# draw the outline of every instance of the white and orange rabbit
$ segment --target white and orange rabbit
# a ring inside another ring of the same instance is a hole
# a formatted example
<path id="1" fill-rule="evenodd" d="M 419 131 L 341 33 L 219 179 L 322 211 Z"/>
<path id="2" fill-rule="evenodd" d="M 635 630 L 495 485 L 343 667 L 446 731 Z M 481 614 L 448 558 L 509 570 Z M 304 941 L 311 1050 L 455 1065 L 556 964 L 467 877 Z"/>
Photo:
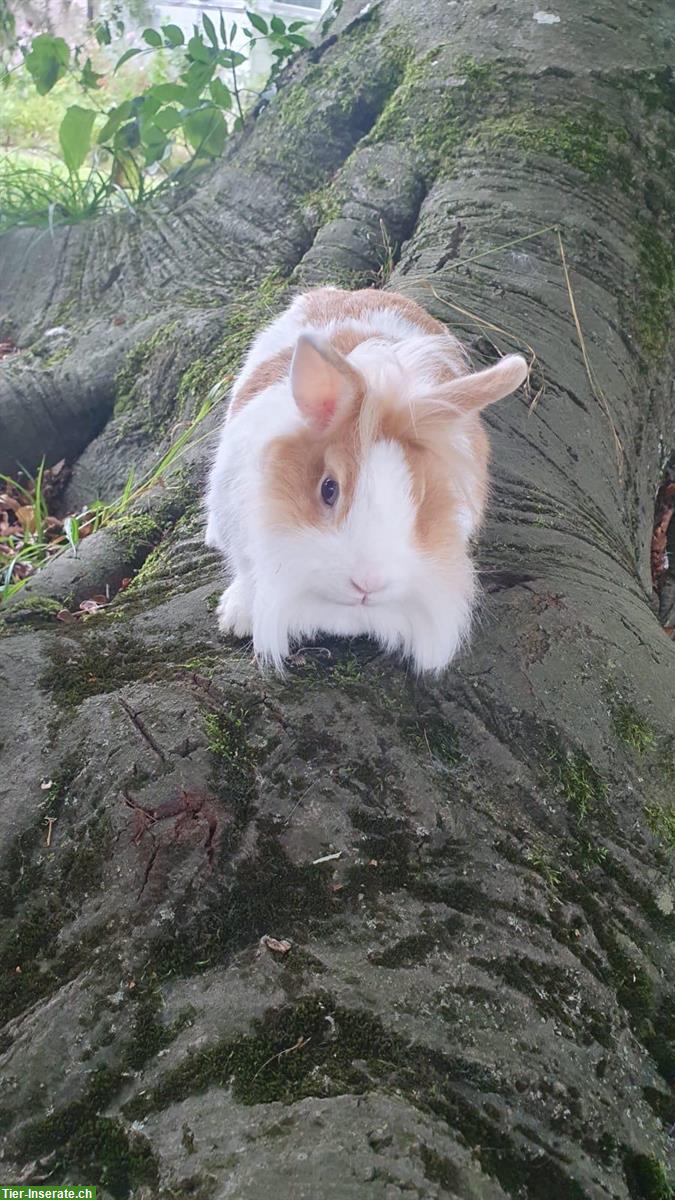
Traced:
<path id="1" fill-rule="evenodd" d="M 394 293 L 324 288 L 299 296 L 284 313 L 256 337 L 234 386 L 208 488 L 206 543 L 224 552 L 232 579 L 217 608 L 221 631 L 252 640 L 257 659 L 281 669 L 291 644 L 319 633 L 370 636 L 388 651 L 400 650 L 419 671 L 442 671 L 468 633 L 476 585 L 468 544 L 480 523 L 486 501 L 488 442 L 479 410 L 513 392 L 528 375 L 524 358 L 508 355 L 489 368 L 472 374 L 460 342 L 412 301 Z"/>

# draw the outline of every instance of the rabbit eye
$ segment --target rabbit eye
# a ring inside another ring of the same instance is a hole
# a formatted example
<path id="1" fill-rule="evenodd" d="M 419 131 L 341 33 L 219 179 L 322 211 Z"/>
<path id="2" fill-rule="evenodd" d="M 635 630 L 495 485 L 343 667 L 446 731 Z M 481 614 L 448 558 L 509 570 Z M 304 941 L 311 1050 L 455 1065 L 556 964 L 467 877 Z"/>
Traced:
<path id="1" fill-rule="evenodd" d="M 336 503 L 339 493 L 339 485 L 337 481 L 331 477 L 327 477 L 322 481 L 321 488 L 321 497 L 323 501 L 327 506 L 332 507 Z"/>

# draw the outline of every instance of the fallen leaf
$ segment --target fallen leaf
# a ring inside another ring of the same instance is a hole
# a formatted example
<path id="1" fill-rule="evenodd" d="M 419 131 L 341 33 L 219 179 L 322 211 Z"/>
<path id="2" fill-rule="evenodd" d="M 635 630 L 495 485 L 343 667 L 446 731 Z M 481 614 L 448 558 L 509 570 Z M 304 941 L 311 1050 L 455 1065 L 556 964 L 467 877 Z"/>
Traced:
<path id="1" fill-rule="evenodd" d="M 292 943 L 286 939 L 279 940 L 268 935 L 263 935 L 260 940 L 260 944 L 272 952 L 286 955 L 292 949 Z"/>
<path id="2" fill-rule="evenodd" d="M 34 533 L 35 530 L 35 510 L 33 505 L 23 505 L 16 508 L 16 514 L 24 529 Z"/>
<path id="3" fill-rule="evenodd" d="M 72 622 L 76 620 L 76 615 L 72 613 L 68 609 L 64 609 L 59 611 L 56 615 L 56 619 L 67 623 Z"/>

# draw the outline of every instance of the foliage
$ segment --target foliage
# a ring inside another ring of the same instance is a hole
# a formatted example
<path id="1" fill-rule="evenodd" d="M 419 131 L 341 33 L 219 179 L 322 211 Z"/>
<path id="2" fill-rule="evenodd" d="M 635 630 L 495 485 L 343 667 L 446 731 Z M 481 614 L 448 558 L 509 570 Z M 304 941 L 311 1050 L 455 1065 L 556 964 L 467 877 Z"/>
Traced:
<path id="1" fill-rule="evenodd" d="M 21 590 L 29 577 L 52 558 L 68 550 L 76 556 L 81 541 L 104 526 L 113 525 L 128 514 L 147 491 L 162 481 L 188 446 L 194 445 L 196 432 L 204 419 L 222 396 L 217 385 L 209 392 L 193 418 L 176 437 L 151 472 L 138 482 L 132 469 L 119 497 L 109 504 L 96 500 L 84 510 L 59 518 L 49 514 L 49 498 L 46 484 L 53 488 L 54 478 L 65 467 L 63 462 L 48 470 L 41 464 L 34 478 L 28 476 L 21 482 L 0 474 L 0 605 Z M 63 480 L 65 486 L 68 473 L 66 469 Z"/>
<path id="2" fill-rule="evenodd" d="M 84 46 L 70 47 L 62 37 L 40 32 L 26 46 L 15 42 L 10 47 L 18 60 L 12 68 L 0 63 L 1 87 L 19 86 L 29 77 L 40 97 L 47 97 L 61 81 L 76 86 L 77 102 L 69 103 L 61 117 L 58 132 L 61 164 L 29 169 L 7 161 L 0 177 L 0 231 L 16 223 L 52 223 L 56 219 L 72 220 L 121 203 L 139 203 L 152 191 L 175 182 L 185 171 L 221 155 L 230 132 L 241 128 L 250 90 L 241 86 L 236 72 L 249 60 L 256 43 L 264 42 L 272 49 L 272 80 L 296 51 L 309 45 L 302 20 L 286 23 L 276 15 L 269 21 L 248 10 L 244 26 L 227 25 L 221 13 L 217 28 L 207 12 L 187 40 L 180 27 L 170 23 L 142 30 L 141 43 L 116 54 L 110 77 L 93 66 L 119 48 L 125 29 L 122 20 L 101 20 L 92 32 L 91 55 Z M 133 93 L 106 106 L 102 101 L 107 91 L 109 101 L 119 72 L 128 61 L 141 59 L 163 58 L 169 65 L 169 77 L 158 83 L 150 74 L 138 73 Z"/>

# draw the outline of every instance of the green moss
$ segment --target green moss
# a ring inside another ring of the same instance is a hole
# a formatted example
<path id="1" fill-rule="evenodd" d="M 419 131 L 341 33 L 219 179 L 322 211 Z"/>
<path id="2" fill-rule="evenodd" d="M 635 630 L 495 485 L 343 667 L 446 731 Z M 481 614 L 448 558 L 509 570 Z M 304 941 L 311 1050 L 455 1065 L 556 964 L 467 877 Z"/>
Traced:
<path id="1" fill-rule="evenodd" d="M 134 558 L 138 553 L 156 545 L 161 538 L 163 530 L 161 524 L 157 518 L 149 513 L 131 513 L 116 520 L 110 527 L 111 534 L 123 547 L 130 558 Z"/>
<path id="2" fill-rule="evenodd" d="M 666 1128 L 670 1128 L 675 1122 L 675 1095 L 671 1092 L 648 1086 L 642 1089 L 643 1097 L 650 1107 Z"/>
<path id="3" fill-rule="evenodd" d="M 40 685 L 51 693 L 58 704 L 66 709 L 76 707 L 86 698 L 111 690 L 141 673 L 142 666 L 148 666 L 148 658 L 153 656 L 149 648 L 129 636 L 125 636 L 113 641 L 99 635 L 82 635 L 76 644 L 65 645 L 59 642 L 50 649 L 51 664 L 40 678 Z M 165 654 L 157 652 L 154 657 L 156 661 L 161 661 Z"/>
<path id="4" fill-rule="evenodd" d="M 671 1200 L 675 1195 L 675 1191 L 669 1182 L 665 1164 L 653 1157 L 642 1153 L 630 1152 L 624 1156 L 624 1172 L 628 1189 L 633 1200 Z"/>
<path id="5" fill-rule="evenodd" d="M 48 355 L 42 359 L 40 365 L 44 368 L 52 368 L 60 363 L 70 355 L 72 348 L 70 344 L 66 344 L 61 346 L 54 350 Z"/>
<path id="6" fill-rule="evenodd" d="M 493 975 L 498 974 L 511 987 L 529 997 L 534 1006 L 541 1015 L 574 1030 L 584 1044 L 599 1043 L 608 1049 L 613 1043 L 605 1012 L 596 1012 L 579 1001 L 577 981 L 564 970 L 552 963 L 540 961 L 525 955 L 486 960 L 475 958 L 470 960 Z"/>
<path id="7" fill-rule="evenodd" d="M 99 889 L 103 867 L 110 855 L 110 848 L 114 841 L 113 827 L 107 812 L 102 811 L 93 816 L 84 830 L 79 833 L 77 845 L 71 844 L 61 851 L 58 863 L 59 880 L 58 887 L 70 903 L 79 901 L 88 894 Z"/>
<path id="8" fill-rule="evenodd" d="M 658 1006 L 651 1014 L 652 1025 L 647 1038 L 646 1044 L 656 1063 L 661 1074 L 671 1087 L 675 1086 L 675 996 L 666 994 L 661 1000 Z"/>
<path id="9" fill-rule="evenodd" d="M 417 719 L 406 732 L 413 745 L 423 756 L 431 754 L 433 758 L 446 767 L 454 768 L 462 761 L 463 756 L 459 748 L 459 736 L 454 724 L 432 711 Z"/>
<path id="10" fill-rule="evenodd" d="M 74 945 L 61 950 L 59 936 L 66 923 L 79 912 L 83 895 L 100 889 L 102 865 L 109 857 L 112 831 L 107 813 L 95 814 L 84 829 L 79 828 L 77 845 L 59 832 L 66 804 L 73 796 L 72 787 L 83 765 L 77 755 L 68 755 L 54 774 L 46 803 L 33 825 L 16 837 L 4 862 L 0 915 L 11 918 L 0 938 L 0 1008 L 6 1021 L 19 1014 L 38 999 L 49 994 L 80 971 L 101 931 L 94 927 Z M 60 819 L 56 825 L 58 845 L 48 850 L 46 843 L 45 814 Z"/>
<path id="11" fill-rule="evenodd" d="M 116 399 L 114 413 L 119 415 L 128 411 L 133 407 L 137 394 L 136 389 L 138 381 L 156 350 L 170 341 L 175 333 L 177 322 L 173 321 L 156 330 L 149 338 L 139 343 L 129 351 L 122 366 L 118 371 L 115 380 Z"/>
<path id="12" fill-rule="evenodd" d="M 133 1188 L 141 1184 L 156 1186 L 158 1181 L 157 1163 L 146 1140 L 136 1133 L 128 1133 L 120 1121 L 102 1116 L 101 1112 L 121 1088 L 122 1074 L 102 1066 L 93 1075 L 81 1098 L 61 1107 L 47 1117 L 30 1123 L 16 1139 L 15 1155 L 23 1161 L 53 1154 L 52 1171 L 62 1170 L 69 1174 L 76 1168 L 86 1178 L 93 1178 L 107 1189 L 116 1200 L 126 1200 Z"/>
<path id="13" fill-rule="evenodd" d="M 226 316 L 227 332 L 221 341 L 207 354 L 194 360 L 181 377 L 177 397 L 178 411 L 182 411 L 189 400 L 203 400 L 212 388 L 220 388 L 224 394 L 235 375 L 252 339 L 262 325 L 266 323 L 283 307 L 288 285 L 286 280 L 276 271 L 272 271 L 257 281 L 252 281 L 242 291 L 236 302 L 229 307 Z"/>
<path id="14" fill-rule="evenodd" d="M 422 962 L 436 949 L 439 943 L 439 932 L 426 931 L 403 938 L 370 957 L 370 961 L 376 965 L 388 968 L 404 968 L 413 966 Z"/>
<path id="15" fill-rule="evenodd" d="M 599 964 L 598 974 L 615 989 L 617 1001 L 625 1010 L 633 1032 L 652 1055 L 658 1067 L 667 1079 L 675 1067 L 675 1054 L 669 1045 L 675 1034 L 673 1002 L 667 999 L 657 1005 L 652 981 L 642 966 L 627 950 L 623 941 L 617 934 L 615 921 L 584 882 L 565 873 L 559 887 L 561 898 L 581 907 L 605 956 L 605 964 Z"/>
<path id="16" fill-rule="evenodd" d="M 675 803 L 665 803 L 651 802 L 645 808 L 645 815 L 649 826 L 653 833 L 663 844 L 669 850 L 675 850 Z"/>
<path id="17" fill-rule="evenodd" d="M 132 996 L 132 1014 L 130 1020 L 130 1035 L 125 1041 L 118 1055 L 118 1060 L 122 1068 L 136 1071 L 141 1070 L 148 1060 L 158 1054 L 170 1044 L 190 1021 L 192 1015 L 187 1012 L 168 1025 L 159 1019 L 163 1006 L 163 998 L 156 976 L 152 974 L 138 982 Z"/>
<path id="18" fill-rule="evenodd" d="M 362 861 L 350 866 L 346 872 L 351 888 L 367 894 L 379 893 L 388 890 L 395 890 L 410 884 L 412 867 L 411 858 L 416 843 L 414 835 L 407 822 L 388 813 L 364 806 L 351 808 L 349 815 L 354 828 L 362 832 L 360 846 Z M 377 868 L 373 868 L 368 864 L 373 860 L 377 862 Z"/>
<path id="19" fill-rule="evenodd" d="M 44 863 L 36 863 L 37 858 L 42 859 L 46 851 L 46 816 L 58 818 L 66 801 L 70 799 L 72 786 L 83 765 L 82 756 L 76 752 L 64 756 L 58 769 L 52 773 L 50 789 L 45 790 L 43 801 L 34 822 L 16 836 L 3 857 L 2 868 L 0 875 L 0 917 L 13 915 L 19 901 L 33 893 L 42 880 L 44 872 Z"/>
<path id="20" fill-rule="evenodd" d="M 217 789 L 240 810 L 238 814 L 240 820 L 247 814 L 249 805 L 255 794 L 255 755 L 248 741 L 249 714 L 244 706 L 233 706 L 230 710 L 223 712 L 209 712 L 203 720 L 209 749 L 216 760 L 216 768 L 214 772 L 214 782 Z"/>
<path id="21" fill-rule="evenodd" d="M 461 1196 L 463 1188 L 463 1180 L 460 1171 L 448 1158 L 440 1155 L 422 1143 L 420 1149 L 420 1154 L 424 1167 L 426 1178 L 435 1183 L 439 1183 L 447 1194 L 453 1196 Z"/>
<path id="22" fill-rule="evenodd" d="M 437 166 L 439 161 L 455 148 L 458 138 L 455 98 L 450 95 L 451 89 L 441 88 L 435 78 L 435 66 L 439 51 L 435 50 L 415 61 L 409 48 L 401 46 L 398 51 L 401 76 L 399 86 L 391 96 L 365 141 L 372 144 L 394 141 L 402 141 L 413 145 L 418 153 L 423 156 L 428 167 Z"/>
<path id="23" fill-rule="evenodd" d="M 356 20 L 340 41 L 338 54 L 324 57 L 308 69 L 300 81 L 281 90 L 275 102 L 280 119 L 280 137 L 274 150 L 282 159 L 292 157 L 305 193 L 323 185 L 327 171 L 333 170 L 336 157 L 342 160 L 369 130 L 403 76 L 404 63 L 399 38 L 396 33 L 386 32 L 375 45 L 373 35 L 377 29 L 377 6 L 373 6 L 372 19 Z M 311 141 L 314 151 L 310 161 L 302 163 L 302 176 L 297 151 L 299 138 Z"/>
<path id="24" fill-rule="evenodd" d="M 185 975 L 229 960 L 232 954 L 258 941 L 262 935 L 275 931 L 296 941 L 305 939 L 312 928 L 321 924 L 338 910 L 336 899 L 329 886 L 331 875 L 320 865 L 300 866 L 291 861 L 278 840 L 284 823 L 257 818 L 256 854 L 248 852 L 230 875 L 229 886 L 215 894 L 206 893 L 198 906 L 193 900 L 178 912 L 174 929 L 156 938 L 149 947 L 149 960 L 158 976 Z M 235 798 L 231 822 L 224 821 L 218 851 L 232 857 L 250 818 L 246 804 Z M 224 804 L 229 804 L 228 768 L 218 787 Z"/>
<path id="25" fill-rule="evenodd" d="M 627 190 L 632 182 L 630 160 L 617 148 L 627 141 L 626 131 L 621 127 L 611 128 L 599 112 L 580 118 L 572 118 L 561 112 L 554 114 L 547 112 L 547 125 L 539 124 L 535 115 L 524 113 L 482 123 L 476 135 L 476 141 L 482 145 L 494 146 L 503 143 L 528 152 L 556 157 L 581 170 L 594 181 L 602 181 L 611 178 L 620 182 Z"/>
<path id="26" fill-rule="evenodd" d="M 508 1193 L 528 1195 L 533 1200 L 583 1200 L 584 1192 L 555 1157 L 539 1145 L 529 1146 L 523 1138 L 515 1143 L 503 1125 L 498 1107 L 483 1105 L 480 1093 L 499 1093 L 500 1080 L 481 1064 L 462 1057 L 451 1058 L 394 1034 L 371 1012 L 341 1007 L 329 993 L 317 992 L 292 1005 L 270 1011 L 260 1020 L 254 1022 L 249 1035 L 219 1042 L 188 1055 L 183 1064 L 165 1075 L 156 1088 L 125 1105 L 125 1116 L 137 1119 L 212 1087 L 231 1087 L 234 1098 L 244 1105 L 279 1102 L 289 1104 L 310 1096 L 324 1097 L 386 1090 L 401 1095 L 425 1113 L 432 1112 L 454 1129 L 475 1154 L 483 1170 L 497 1178 Z M 454 1179 L 449 1164 L 431 1152 L 424 1158 L 428 1177 L 435 1182 Z"/>
<path id="27" fill-rule="evenodd" d="M 612 720 L 617 734 L 623 743 L 640 755 L 654 747 L 656 740 L 653 730 L 632 705 L 621 701 L 615 701 L 611 706 Z"/>
<path id="28" fill-rule="evenodd" d="M 92 632 L 77 630 L 72 640 L 55 643 L 49 650 L 50 665 L 40 678 L 40 685 L 51 693 L 55 701 L 63 709 L 73 709 L 89 697 L 116 690 L 129 681 L 159 676 L 166 678 L 185 668 L 186 662 L 200 651 L 200 645 L 192 643 L 187 650 L 181 642 L 166 641 L 160 644 L 147 644 L 127 635 L 111 637 L 99 630 Z"/>
<path id="29" fill-rule="evenodd" d="M 563 793 L 578 825 L 584 823 L 589 816 L 597 817 L 606 807 L 606 788 L 603 780 L 592 764 L 586 752 L 579 749 L 570 749 L 566 751 L 556 745 L 551 745 L 547 765 L 547 775 Z"/>
<path id="30" fill-rule="evenodd" d="M 320 188 L 315 189 L 304 197 L 302 201 L 302 209 L 309 210 L 315 213 L 320 227 L 339 217 L 342 210 L 342 199 L 334 182 L 330 182 Z"/>
<path id="31" fill-rule="evenodd" d="M 33 596 L 20 596 L 18 600 L 4 610 L 0 622 L 0 631 L 13 625 L 28 624 L 38 627 L 53 623 L 57 613 L 63 608 L 63 604 L 48 597 Z"/>
<path id="32" fill-rule="evenodd" d="M 654 223 L 641 217 L 636 226 L 639 270 L 637 282 L 637 293 L 631 309 L 636 336 L 645 356 L 661 359 L 665 351 L 672 321 L 673 306 L 675 301 L 675 251 L 671 243 L 666 241 Z"/>
<path id="33" fill-rule="evenodd" d="M 525 858 L 527 864 L 541 876 L 551 890 L 555 891 L 561 879 L 561 871 L 555 864 L 549 851 L 540 843 L 535 842 L 526 853 Z"/>

